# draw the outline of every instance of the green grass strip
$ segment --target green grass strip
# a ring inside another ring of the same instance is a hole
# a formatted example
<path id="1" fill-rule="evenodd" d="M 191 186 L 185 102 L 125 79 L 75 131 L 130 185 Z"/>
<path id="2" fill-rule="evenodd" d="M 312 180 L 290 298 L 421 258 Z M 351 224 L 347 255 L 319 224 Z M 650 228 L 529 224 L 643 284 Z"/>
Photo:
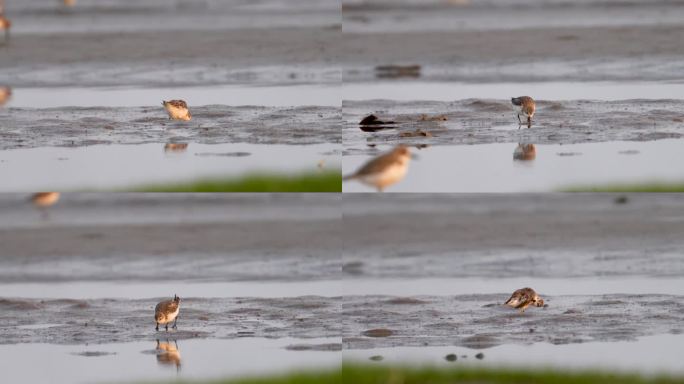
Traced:
<path id="1" fill-rule="evenodd" d="M 250 174 L 236 178 L 218 179 L 207 179 L 184 183 L 157 184 L 144 186 L 133 189 L 140 192 L 341 192 L 342 182 L 340 169 L 322 172 L 315 171 L 291 175 L 260 173 Z"/>

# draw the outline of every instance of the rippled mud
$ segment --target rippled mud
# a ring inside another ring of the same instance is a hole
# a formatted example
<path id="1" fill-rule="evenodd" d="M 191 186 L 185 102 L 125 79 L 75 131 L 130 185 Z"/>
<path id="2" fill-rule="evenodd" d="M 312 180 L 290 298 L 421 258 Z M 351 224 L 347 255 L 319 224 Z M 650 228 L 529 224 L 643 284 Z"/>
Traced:
<path id="1" fill-rule="evenodd" d="M 639 337 L 660 334 L 681 334 L 684 330 L 684 297 L 665 295 L 621 295 L 553 296 L 544 298 L 548 306 L 544 308 L 530 307 L 521 315 L 517 310 L 501 305 L 511 294 L 495 294 L 405 297 L 381 296 L 344 296 L 342 307 L 342 315 L 345 319 L 343 335 L 343 349 L 361 349 L 403 346 L 458 346 L 476 349 L 484 349 L 504 344 L 528 344 L 545 342 L 557 345 L 586 342 L 635 340 Z"/>
<path id="2" fill-rule="evenodd" d="M 212 105 L 192 108 L 193 118 L 190 122 L 170 121 L 161 107 L 133 107 L 113 108 L 103 107 L 81 108 L 50 108 L 46 109 L 14 108 L 0 110 L 0 126 L 6 127 L 0 132 L 0 150 L 49 146 L 78 147 L 97 144 L 134 144 L 168 142 L 193 142 L 204 144 L 237 143 L 268 144 L 302 144 L 341 143 L 340 122 L 340 109 L 331 107 L 269 107 Z"/>
<path id="3" fill-rule="evenodd" d="M 420 101 L 399 102 L 386 100 L 343 101 L 343 109 L 345 153 L 371 153 L 373 145 L 405 143 L 411 145 L 462 145 L 504 142 L 529 142 L 539 144 L 562 144 L 615 141 L 644 141 L 671 138 L 680 138 L 684 136 L 684 102 L 672 100 L 640 100 L 606 101 L 575 100 L 569 101 L 538 101 L 536 114 L 531 127 L 519 126 L 515 113 L 509 100 L 490 100 L 469 99 L 452 102 Z M 394 121 L 394 127 L 373 131 L 365 130 L 358 124 L 368 113 L 372 113 L 380 119 Z M 430 134 L 409 135 L 417 130 Z"/>
<path id="4" fill-rule="evenodd" d="M 183 297 L 176 329 L 155 331 L 154 306 L 164 298 L 137 300 L 115 299 L 81 300 L 67 299 L 30 299 L 0 298 L 0 310 L 3 314 L 3 324 L 0 328 L 0 344 L 31 343 L 71 344 L 124 342 L 170 338 L 178 340 L 198 338 L 220 338 L 259 337 L 274 338 L 291 337 L 304 339 L 289 349 L 325 351 L 339 349 L 334 345 L 307 344 L 305 339 L 323 337 L 338 337 L 341 333 L 341 325 L 339 320 L 340 300 L 334 297 L 305 296 L 292 298 L 225 298 L 219 299 Z"/>

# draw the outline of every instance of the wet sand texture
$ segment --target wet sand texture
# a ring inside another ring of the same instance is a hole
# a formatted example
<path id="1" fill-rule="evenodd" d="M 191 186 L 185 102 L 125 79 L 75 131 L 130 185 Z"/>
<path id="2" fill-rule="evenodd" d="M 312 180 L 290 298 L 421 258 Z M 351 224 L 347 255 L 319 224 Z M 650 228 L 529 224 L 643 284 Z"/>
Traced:
<path id="1" fill-rule="evenodd" d="M 401 346 L 460 346 L 475 349 L 484 349 L 504 344 L 528 344 L 543 342 L 559 345 L 595 341 L 615 341 L 634 340 L 638 337 L 659 334 L 679 334 L 684 332 L 684 297 L 663 295 L 632 295 L 563 296 L 545 297 L 549 306 L 545 308 L 530 308 L 522 315 L 515 309 L 500 306 L 510 294 L 503 293 L 496 295 L 473 295 L 423 296 L 411 298 L 399 298 L 388 296 L 343 296 L 342 315 L 345 319 L 343 335 L 343 349 L 362 349 Z M 392 331 L 388 336 L 374 337 L 363 333 L 374 328 L 386 329 Z"/>
<path id="2" fill-rule="evenodd" d="M 368 143 L 394 145 L 401 143 L 414 144 L 442 145 L 485 144 L 503 142 L 546 144 L 564 144 L 615 141 L 644 141 L 671 138 L 681 138 L 684 134 L 684 102 L 675 100 L 640 100 L 606 101 L 575 100 L 569 101 L 537 101 L 537 109 L 531 129 L 524 125 L 518 129 L 518 121 L 509 100 L 466 99 L 452 102 L 422 101 L 399 102 L 386 100 L 344 101 L 343 108 L 345 153 L 369 152 Z M 365 132 L 359 128 L 358 122 L 370 111 L 383 111 L 377 113 L 382 120 L 394 120 L 396 128 L 372 132 Z M 417 130 L 431 133 L 432 137 L 420 135 L 413 138 L 401 133 Z M 423 114 L 446 117 L 445 121 L 424 118 Z"/>
<path id="3" fill-rule="evenodd" d="M 63 194 L 60 202 L 51 208 L 47 220 L 26 201 L 28 195 L 0 195 L 0 210 L 8 221 L 0 223 L 0 243 L 4 244 L 0 257 L 0 282 L 39 283 L 58 281 L 168 281 L 169 276 L 180 283 L 191 280 L 212 281 L 296 281 L 315 279 L 337 278 L 341 267 L 339 234 L 340 228 L 339 209 L 340 199 L 338 195 L 200 194 L 176 194 L 159 199 L 156 194 Z"/>
<path id="4" fill-rule="evenodd" d="M 114 108 L 101 107 L 83 108 L 51 108 L 47 109 L 13 108 L 0 109 L 0 126 L 6 127 L 0 132 L 0 150 L 22 148 L 34 148 L 44 146 L 59 146 L 76 147 L 98 144 L 134 144 L 168 142 L 194 142 L 203 144 L 239 143 L 262 144 L 304 144 L 341 143 L 340 109 L 331 107 L 287 107 L 227 106 L 222 105 L 196 106 L 191 108 L 193 119 L 188 122 L 170 121 L 160 105 L 152 107 L 136 107 Z"/>
<path id="5" fill-rule="evenodd" d="M 684 200 L 680 195 L 629 194 L 627 201 L 620 204 L 621 195 L 597 194 L 464 195 L 433 195 L 411 194 L 374 196 L 349 194 L 344 197 L 344 238 L 355 240 L 345 244 L 343 273 L 348 276 L 371 277 L 476 277 L 481 278 L 538 276 L 548 278 L 610 276 L 681 276 L 684 272 L 684 221 Z"/>
<path id="6" fill-rule="evenodd" d="M 444 2 L 375 2 L 360 3 L 345 2 L 343 14 L 344 34 L 341 51 L 345 81 L 367 81 L 377 77 L 373 67 L 380 65 L 422 65 L 421 79 L 429 81 L 474 81 L 478 82 L 568 80 L 678 80 L 683 65 L 684 43 L 679 37 L 684 31 L 681 24 L 682 10 L 678 5 L 664 1 L 640 2 L 556 2 L 504 1 L 472 2 L 464 6 L 450 6 Z"/>
<path id="7" fill-rule="evenodd" d="M 177 339 L 210 338 L 265 337 L 271 338 L 292 337 L 299 338 L 338 337 L 341 333 L 341 325 L 339 321 L 340 298 L 328 298 L 308 296 L 293 298 L 233 298 L 229 299 L 183 298 L 177 324 L 177 330 L 155 332 L 154 307 L 162 298 L 139 300 L 105 299 L 93 300 L 47 300 L 0 298 L 0 309 L 3 314 L 4 325 L 0 330 L 0 344 L 29 343 L 73 344 L 94 344 L 151 340 L 162 338 Z M 302 348 L 330 350 L 333 346 L 306 346 Z M 302 340 L 301 344 L 306 344 L 306 340 Z"/>
<path id="8" fill-rule="evenodd" d="M 59 8 L 58 2 L 26 1 L 8 3 L 7 9 L 15 25 L 11 42 L 0 56 L 0 83 L 12 84 L 16 87 L 39 86 L 178 86 L 189 85 L 303 83 L 339 82 L 338 51 L 341 29 L 337 0 L 252 3 L 212 0 L 200 2 L 182 0 L 174 2 L 147 0 L 120 3 L 82 2 L 68 11 Z"/>

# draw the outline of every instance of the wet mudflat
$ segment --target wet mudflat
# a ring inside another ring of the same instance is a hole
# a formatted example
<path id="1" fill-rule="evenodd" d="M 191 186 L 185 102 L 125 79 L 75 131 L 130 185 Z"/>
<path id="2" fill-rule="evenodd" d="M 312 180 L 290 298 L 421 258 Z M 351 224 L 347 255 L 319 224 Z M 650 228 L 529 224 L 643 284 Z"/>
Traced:
<path id="1" fill-rule="evenodd" d="M 257 338 L 185 340 L 176 340 L 171 335 L 153 340 L 111 344 L 82 345 L 30 344 L 0 345 L 0 357 L 3 362 L 3 374 L 6 379 L 18 382 L 84 383 L 105 382 L 171 381 L 181 379 L 207 379 L 284 373 L 292 370 L 315 369 L 333 369 L 339 365 L 341 360 L 333 346 L 339 346 L 339 339 L 319 338 L 307 340 L 313 349 L 292 349 L 303 341 L 291 338 L 269 339 Z M 36 356 L 40 356 L 40 363 L 36 365 Z"/>
<path id="2" fill-rule="evenodd" d="M 439 346 L 452 345 L 476 349 L 484 349 L 504 344 L 527 344 L 544 342 L 556 345 L 597 341 L 619 341 L 634 340 L 638 337 L 661 334 L 681 334 L 684 330 L 681 325 L 684 318 L 684 296 L 658 295 L 627 295 L 549 296 L 545 297 L 546 308 L 529 308 L 521 315 L 516 309 L 500 306 L 511 294 L 502 293 L 498 294 L 396 297 L 390 296 L 345 296 L 343 300 L 343 315 L 346 320 L 344 326 L 343 341 L 345 349 L 356 349 L 397 346 Z"/>
<path id="3" fill-rule="evenodd" d="M 198 338 L 225 338 L 254 337 L 282 338 L 286 337 L 303 338 L 298 344 L 308 344 L 306 338 L 338 338 L 342 331 L 339 319 L 340 299 L 333 297 L 303 296 L 287 298 L 278 297 L 264 298 L 235 297 L 231 298 L 217 298 L 187 297 L 182 299 L 177 329 L 155 331 L 154 306 L 165 298 L 129 299 L 40 299 L 6 298 L 0 299 L 4 323 L 0 329 L 2 344 L 31 343 L 74 344 L 95 344 L 140 341 L 153 341 L 160 338 L 170 338 L 178 340 Z"/>
<path id="4" fill-rule="evenodd" d="M 194 142 L 202 144 L 239 143 L 264 144 L 313 144 L 341 142 L 339 108 L 327 107 L 271 107 L 214 105 L 192 107 L 193 119 L 188 122 L 169 121 L 162 107 L 133 107 L 121 108 L 99 107 L 64 108 L 12 108 L 0 110 L 0 124 L 6 127 L 0 134 L 3 144 L 0 149 L 31 148 L 51 146 L 74 147 L 98 144 L 130 144 L 180 142 Z"/>
<path id="5" fill-rule="evenodd" d="M 175 282 L 198 281 L 300 281 L 338 279 L 340 269 L 340 195 L 324 195 L 176 194 L 172 196 L 153 194 L 66 193 L 45 215 L 33 208 L 27 200 L 29 194 L 5 194 L 0 197 L 0 234 L 3 250 L 0 260 L 1 283 L 31 283 L 104 281 L 145 282 L 167 282 L 170 275 Z M 217 295 L 207 292 L 202 296 L 213 297 Z"/>
<path id="6" fill-rule="evenodd" d="M 527 81 L 666 80 L 678 80 L 684 47 L 677 37 L 681 32 L 681 9 L 669 1 L 635 2 L 591 1 L 569 2 L 545 1 L 503 1 L 431 2 L 343 1 L 344 36 L 342 40 L 342 65 L 345 82 L 378 82 L 376 67 L 390 65 L 420 65 L 418 77 L 426 81 L 457 81 L 476 82 Z M 638 50 L 633 44 L 639 42 Z"/>
<path id="7" fill-rule="evenodd" d="M 684 230 L 684 199 L 678 194 L 592 194 L 466 195 L 432 195 L 428 198 L 420 194 L 399 194 L 395 195 L 346 195 L 343 202 L 345 237 L 355 239 L 345 246 L 343 271 L 347 277 L 376 279 L 397 278 L 480 278 L 494 282 L 499 278 L 521 278 L 530 277 L 547 279 L 613 277 L 677 278 L 684 274 L 684 240 L 681 235 Z"/>
<path id="8" fill-rule="evenodd" d="M 417 100 L 411 101 L 371 100 L 343 102 L 344 134 L 345 154 L 368 153 L 374 150 L 366 144 L 393 145 L 400 143 L 438 145 L 485 144 L 501 142 L 544 144 L 561 144 L 618 141 L 644 141 L 668 138 L 681 138 L 684 134 L 684 100 L 634 100 L 602 101 L 582 100 L 538 101 L 536 114 L 531 129 L 524 125 L 520 128 L 509 99 L 465 99 L 451 102 Z M 358 123 L 369 113 L 377 115 L 380 119 L 394 121 L 394 128 L 365 132 Z M 432 136 L 407 137 L 403 132 L 412 132 L 418 129 L 427 132 Z"/>

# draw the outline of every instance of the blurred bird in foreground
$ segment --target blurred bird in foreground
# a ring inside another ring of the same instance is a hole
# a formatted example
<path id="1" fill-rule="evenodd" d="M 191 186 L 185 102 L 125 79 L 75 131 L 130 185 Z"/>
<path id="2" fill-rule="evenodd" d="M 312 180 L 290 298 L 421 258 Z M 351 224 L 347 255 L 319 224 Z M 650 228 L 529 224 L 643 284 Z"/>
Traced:
<path id="1" fill-rule="evenodd" d="M 407 146 L 399 145 L 389 152 L 381 155 L 369 161 L 353 174 L 344 177 L 343 180 L 357 180 L 364 184 L 374 187 L 381 193 L 385 188 L 402 180 L 405 176 L 412 156 Z"/>
<path id="2" fill-rule="evenodd" d="M 0 86 L 0 106 L 2 106 L 6 104 L 10 99 L 12 95 L 12 91 L 10 87 L 6 86 Z"/>
<path id="3" fill-rule="evenodd" d="M 30 199 L 31 203 L 38 209 L 40 210 L 43 218 L 46 219 L 48 218 L 48 208 L 53 205 L 59 200 L 60 196 L 60 192 L 39 192 L 32 195 Z"/>

